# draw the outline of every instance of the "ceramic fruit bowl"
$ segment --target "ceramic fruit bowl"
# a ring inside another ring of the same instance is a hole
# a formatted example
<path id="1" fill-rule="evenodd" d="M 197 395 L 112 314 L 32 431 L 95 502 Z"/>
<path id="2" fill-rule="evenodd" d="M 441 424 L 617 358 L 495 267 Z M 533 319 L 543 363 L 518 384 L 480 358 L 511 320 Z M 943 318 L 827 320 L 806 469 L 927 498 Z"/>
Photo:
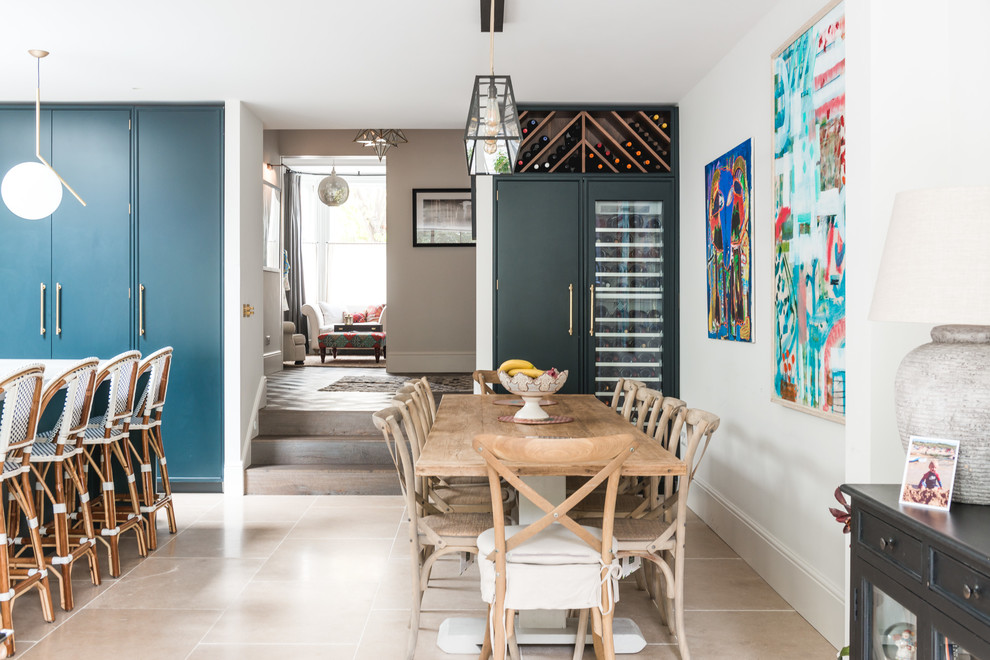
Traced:
<path id="1" fill-rule="evenodd" d="M 505 371 L 499 371 L 498 376 L 503 386 L 510 392 L 521 397 L 524 402 L 523 406 L 513 417 L 517 419 L 528 420 L 539 420 L 551 417 L 539 405 L 540 400 L 547 394 L 556 393 L 565 383 L 569 372 L 565 370 L 554 375 L 551 370 L 536 378 L 533 378 L 520 373 L 510 377 Z"/>

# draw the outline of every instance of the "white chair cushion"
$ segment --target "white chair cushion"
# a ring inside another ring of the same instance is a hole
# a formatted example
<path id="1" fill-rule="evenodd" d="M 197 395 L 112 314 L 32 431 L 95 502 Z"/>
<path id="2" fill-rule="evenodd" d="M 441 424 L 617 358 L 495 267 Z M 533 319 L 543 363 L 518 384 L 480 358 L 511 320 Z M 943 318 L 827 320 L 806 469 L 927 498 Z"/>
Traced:
<path id="1" fill-rule="evenodd" d="M 506 561 L 518 563 L 552 565 L 556 564 L 589 563 L 599 564 L 601 554 L 560 524 L 553 524 L 527 541 L 508 552 Z M 480 556 L 485 557 L 495 549 L 495 529 L 491 528 L 479 535 L 477 542 Z M 505 528 L 505 534 L 507 540 L 526 527 L 521 525 L 512 525 Z M 601 528 L 585 527 L 596 539 L 601 539 Z"/>
<path id="2" fill-rule="evenodd" d="M 505 608 L 520 610 L 545 609 L 580 609 L 600 606 L 604 569 L 600 562 L 600 554 L 559 524 L 555 524 L 508 553 L 507 560 L 506 593 Z M 491 604 L 495 594 L 495 564 L 485 558 L 494 548 L 494 529 L 489 529 L 478 537 L 481 594 L 484 601 Z M 611 574 L 613 601 L 618 601 L 617 567 Z M 524 526 L 506 526 L 506 538 L 521 530 Z M 601 529 L 586 527 L 589 532 L 601 539 Z M 613 560 L 613 566 L 618 567 L 618 562 Z"/>

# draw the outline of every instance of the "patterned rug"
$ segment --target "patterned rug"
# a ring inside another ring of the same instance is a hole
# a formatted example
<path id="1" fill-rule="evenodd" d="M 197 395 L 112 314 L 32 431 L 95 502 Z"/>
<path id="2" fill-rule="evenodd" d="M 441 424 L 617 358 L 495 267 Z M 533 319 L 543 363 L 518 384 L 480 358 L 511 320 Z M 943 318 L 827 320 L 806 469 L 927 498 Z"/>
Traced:
<path id="1" fill-rule="evenodd" d="M 394 392 L 408 380 L 409 376 L 346 376 L 325 387 L 319 391 L 336 392 Z M 433 393 L 473 393 L 473 382 L 471 376 L 467 374 L 426 374 Z"/>

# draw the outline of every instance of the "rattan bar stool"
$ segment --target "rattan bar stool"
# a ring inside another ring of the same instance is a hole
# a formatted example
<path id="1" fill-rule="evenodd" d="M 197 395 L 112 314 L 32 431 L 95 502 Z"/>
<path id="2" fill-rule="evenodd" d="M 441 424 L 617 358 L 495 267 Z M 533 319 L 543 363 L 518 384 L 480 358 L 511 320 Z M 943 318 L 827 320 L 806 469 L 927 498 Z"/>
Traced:
<path id="1" fill-rule="evenodd" d="M 130 423 L 128 444 L 133 455 L 140 465 L 141 479 L 141 496 L 140 511 L 145 517 L 148 550 L 157 549 L 157 516 L 160 509 L 165 508 L 171 535 L 177 532 L 172 495 L 161 431 L 163 411 L 173 350 L 172 347 L 165 347 L 144 358 L 137 368 L 137 383 L 143 386 Z M 157 492 L 154 468 L 157 463 L 162 485 L 162 493 Z"/>
<path id="2" fill-rule="evenodd" d="M 14 652 L 14 632 L 12 628 L 12 606 L 14 599 L 32 588 L 38 589 L 44 619 L 49 622 L 54 621 L 54 612 L 35 509 L 28 479 L 30 450 L 35 436 L 40 407 L 44 367 L 38 363 L 24 367 L 0 379 L 0 460 L 4 464 L 0 476 L 0 501 L 8 502 L 8 507 L 0 506 L 0 607 L 0 624 L 7 635 L 4 644 L 9 655 Z M 21 514 L 26 519 L 33 556 L 16 558 L 11 555 L 12 544 L 7 529 L 17 529 Z"/>
<path id="3" fill-rule="evenodd" d="M 43 547 L 54 547 L 54 554 L 45 556 L 46 565 L 59 581 L 61 605 L 65 611 L 73 609 L 72 568 L 76 561 L 87 558 L 92 582 L 98 586 L 101 582 L 94 527 L 88 493 L 82 478 L 82 439 L 89 417 L 98 363 L 98 358 L 87 358 L 49 381 L 43 394 L 39 418 L 50 407 L 60 406 L 61 410 L 54 427 L 39 433 L 30 453 L 30 469 L 35 481 L 36 509 L 40 518 Z M 70 533 L 69 517 L 82 519 L 82 533 Z M 50 533 L 44 517 L 45 497 L 51 505 L 52 517 Z"/>
<path id="4" fill-rule="evenodd" d="M 93 409 L 101 400 L 100 386 L 107 384 L 107 406 L 104 413 L 90 418 L 83 442 L 84 454 L 87 464 L 97 475 L 102 497 L 93 506 L 100 539 L 109 549 L 109 574 L 117 578 L 120 574 L 119 538 L 121 533 L 132 530 L 137 534 L 138 550 L 141 556 L 147 555 L 144 519 L 139 508 L 140 501 L 130 455 L 125 446 L 133 411 L 137 369 L 140 353 L 135 350 L 117 355 L 97 373 Z M 113 473 L 115 463 L 120 467 L 126 479 L 128 492 L 126 508 L 131 510 L 124 516 L 118 509 Z"/>

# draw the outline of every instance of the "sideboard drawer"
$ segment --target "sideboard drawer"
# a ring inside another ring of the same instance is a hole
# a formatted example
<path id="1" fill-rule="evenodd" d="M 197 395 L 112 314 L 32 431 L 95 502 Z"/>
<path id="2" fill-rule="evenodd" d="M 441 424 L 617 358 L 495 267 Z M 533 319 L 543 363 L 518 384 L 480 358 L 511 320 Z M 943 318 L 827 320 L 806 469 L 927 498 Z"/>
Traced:
<path id="1" fill-rule="evenodd" d="M 983 619 L 990 619 L 990 577 L 934 549 L 932 555 L 932 589 L 943 594 L 958 605 Z"/>
<path id="2" fill-rule="evenodd" d="M 884 557 L 898 566 L 905 569 L 920 579 L 922 570 L 923 562 L 922 544 L 919 540 L 894 527 L 866 512 L 860 512 L 859 542 Z"/>

